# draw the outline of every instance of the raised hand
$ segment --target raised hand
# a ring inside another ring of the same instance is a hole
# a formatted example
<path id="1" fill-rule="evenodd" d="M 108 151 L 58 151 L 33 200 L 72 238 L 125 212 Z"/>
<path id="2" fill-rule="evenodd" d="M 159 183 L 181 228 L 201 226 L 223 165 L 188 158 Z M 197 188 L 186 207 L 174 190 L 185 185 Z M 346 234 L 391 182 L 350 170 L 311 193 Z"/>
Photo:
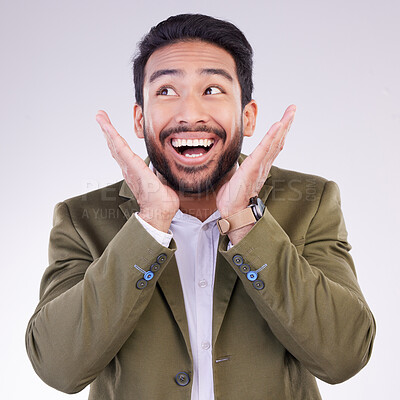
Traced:
<path id="1" fill-rule="evenodd" d="M 126 182 L 133 193 L 140 207 L 139 216 L 154 227 L 164 232 L 168 232 L 172 219 L 179 208 L 179 198 L 175 191 L 162 183 L 141 158 L 132 151 L 126 141 L 118 133 L 111 123 L 110 119 L 105 111 L 99 111 L 96 116 L 96 120 L 99 124 L 105 136 L 109 148 L 113 157 L 117 162 L 122 170 L 122 174 Z"/>
<path id="2" fill-rule="evenodd" d="M 244 161 L 236 171 L 232 178 L 221 187 L 217 195 L 216 202 L 218 210 L 223 218 L 242 210 L 248 206 L 249 200 L 252 196 L 257 196 L 260 190 L 268 176 L 272 164 L 283 147 L 285 139 L 295 115 L 296 107 L 292 104 L 286 110 L 281 120 L 273 125 L 256 148 Z M 244 227 L 229 235 L 232 243 L 238 242 L 251 227 Z"/>

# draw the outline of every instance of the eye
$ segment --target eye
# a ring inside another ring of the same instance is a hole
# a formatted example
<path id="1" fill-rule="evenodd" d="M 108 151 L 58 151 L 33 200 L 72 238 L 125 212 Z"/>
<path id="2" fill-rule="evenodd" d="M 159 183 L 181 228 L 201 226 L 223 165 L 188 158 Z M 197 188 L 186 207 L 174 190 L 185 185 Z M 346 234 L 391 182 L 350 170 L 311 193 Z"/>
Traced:
<path id="1" fill-rule="evenodd" d="M 216 86 L 210 86 L 205 90 L 204 94 L 209 95 L 211 95 L 223 93 L 222 89 Z"/>
<path id="2" fill-rule="evenodd" d="M 157 95 L 166 96 L 172 96 L 177 95 L 177 94 L 174 89 L 173 89 L 170 87 L 161 87 L 156 93 Z"/>

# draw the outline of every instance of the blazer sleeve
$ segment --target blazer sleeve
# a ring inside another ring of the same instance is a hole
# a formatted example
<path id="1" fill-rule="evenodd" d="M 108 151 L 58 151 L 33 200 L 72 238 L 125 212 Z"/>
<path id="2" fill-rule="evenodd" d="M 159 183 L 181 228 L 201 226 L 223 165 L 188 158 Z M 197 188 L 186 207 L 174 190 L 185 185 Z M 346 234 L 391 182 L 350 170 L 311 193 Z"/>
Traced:
<path id="1" fill-rule="evenodd" d="M 341 210 L 338 186 L 333 182 L 326 182 L 318 208 L 307 229 L 303 253 L 300 255 L 288 236 L 267 209 L 262 217 L 242 240 L 228 251 L 220 250 L 226 259 L 236 271 L 251 299 L 282 345 L 314 375 L 329 383 L 339 383 L 351 377 L 361 369 L 370 358 L 375 331 L 375 321 L 358 285 L 352 258 L 349 253 L 351 247 L 347 242 L 347 234 Z M 254 271 L 267 264 L 258 274 L 257 280 L 261 281 L 258 286 L 253 284 L 235 263 L 235 255 L 240 255 L 246 264 Z"/>
<path id="2" fill-rule="evenodd" d="M 40 294 L 40 301 L 28 325 L 26 333 L 26 346 L 29 357 L 37 374 L 49 385 L 63 392 L 74 393 L 81 390 L 96 378 L 97 374 L 105 368 L 122 346 L 135 328 L 137 322 L 150 300 L 159 277 L 173 256 L 175 244 L 171 242 L 172 249 L 164 247 L 151 237 L 133 215 L 127 221 L 110 242 L 100 257 L 93 259 L 86 243 L 76 230 L 66 203 L 61 203 L 56 206 L 54 216 L 54 225 L 50 236 L 49 255 L 50 265 L 46 270 L 42 279 Z M 152 264 L 158 261 L 160 266 L 143 289 L 137 284 L 145 275 L 133 266 L 137 265 L 145 271 L 149 271 Z"/>

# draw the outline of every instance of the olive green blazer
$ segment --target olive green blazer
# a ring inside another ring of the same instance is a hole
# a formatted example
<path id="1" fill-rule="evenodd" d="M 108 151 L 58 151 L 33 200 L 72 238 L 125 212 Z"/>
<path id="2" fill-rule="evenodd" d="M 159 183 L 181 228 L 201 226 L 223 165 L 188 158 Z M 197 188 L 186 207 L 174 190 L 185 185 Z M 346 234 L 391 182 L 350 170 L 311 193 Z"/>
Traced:
<path id="1" fill-rule="evenodd" d="M 215 400 L 241 400 L 320 399 L 315 377 L 330 383 L 342 382 L 357 373 L 369 360 L 375 333 L 375 322 L 358 285 L 340 205 L 339 191 L 335 183 L 321 178 L 272 167 L 270 175 L 259 195 L 266 204 L 266 212 L 242 241 L 227 251 L 228 236 L 220 237 L 216 266 L 213 306 L 213 341 L 212 345 Z M 173 239 L 169 248 L 165 248 L 152 238 L 132 214 L 138 210 L 138 205 L 126 183 L 122 181 L 105 188 L 60 203 L 56 205 L 49 249 L 50 264 L 42 279 L 39 303 L 27 329 L 26 342 L 28 354 L 36 372 L 48 385 L 67 393 L 76 393 L 91 384 L 89 399 L 96 400 L 190 400 L 193 374 L 192 357 L 183 296 L 175 256 L 176 245 Z M 248 279 L 246 272 L 257 270 L 267 263 L 265 268 L 258 272 L 257 285 Z M 153 278 L 143 283 L 144 274 L 134 266 L 153 273 Z"/>

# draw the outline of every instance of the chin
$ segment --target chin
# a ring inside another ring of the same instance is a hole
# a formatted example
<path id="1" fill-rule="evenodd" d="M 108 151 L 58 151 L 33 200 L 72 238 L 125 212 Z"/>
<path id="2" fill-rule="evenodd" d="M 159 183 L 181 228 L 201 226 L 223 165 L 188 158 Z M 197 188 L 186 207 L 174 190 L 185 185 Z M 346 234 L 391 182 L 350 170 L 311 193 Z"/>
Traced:
<path id="1" fill-rule="evenodd" d="M 206 177 L 201 177 L 201 171 L 196 170 L 191 173 L 182 173 L 178 176 L 169 172 L 162 174 L 169 185 L 175 190 L 181 193 L 186 194 L 205 194 L 213 192 L 217 189 L 218 185 L 223 177 L 218 175 L 218 170 L 215 170 L 214 173 Z M 204 168 L 200 170 L 204 171 Z"/>

